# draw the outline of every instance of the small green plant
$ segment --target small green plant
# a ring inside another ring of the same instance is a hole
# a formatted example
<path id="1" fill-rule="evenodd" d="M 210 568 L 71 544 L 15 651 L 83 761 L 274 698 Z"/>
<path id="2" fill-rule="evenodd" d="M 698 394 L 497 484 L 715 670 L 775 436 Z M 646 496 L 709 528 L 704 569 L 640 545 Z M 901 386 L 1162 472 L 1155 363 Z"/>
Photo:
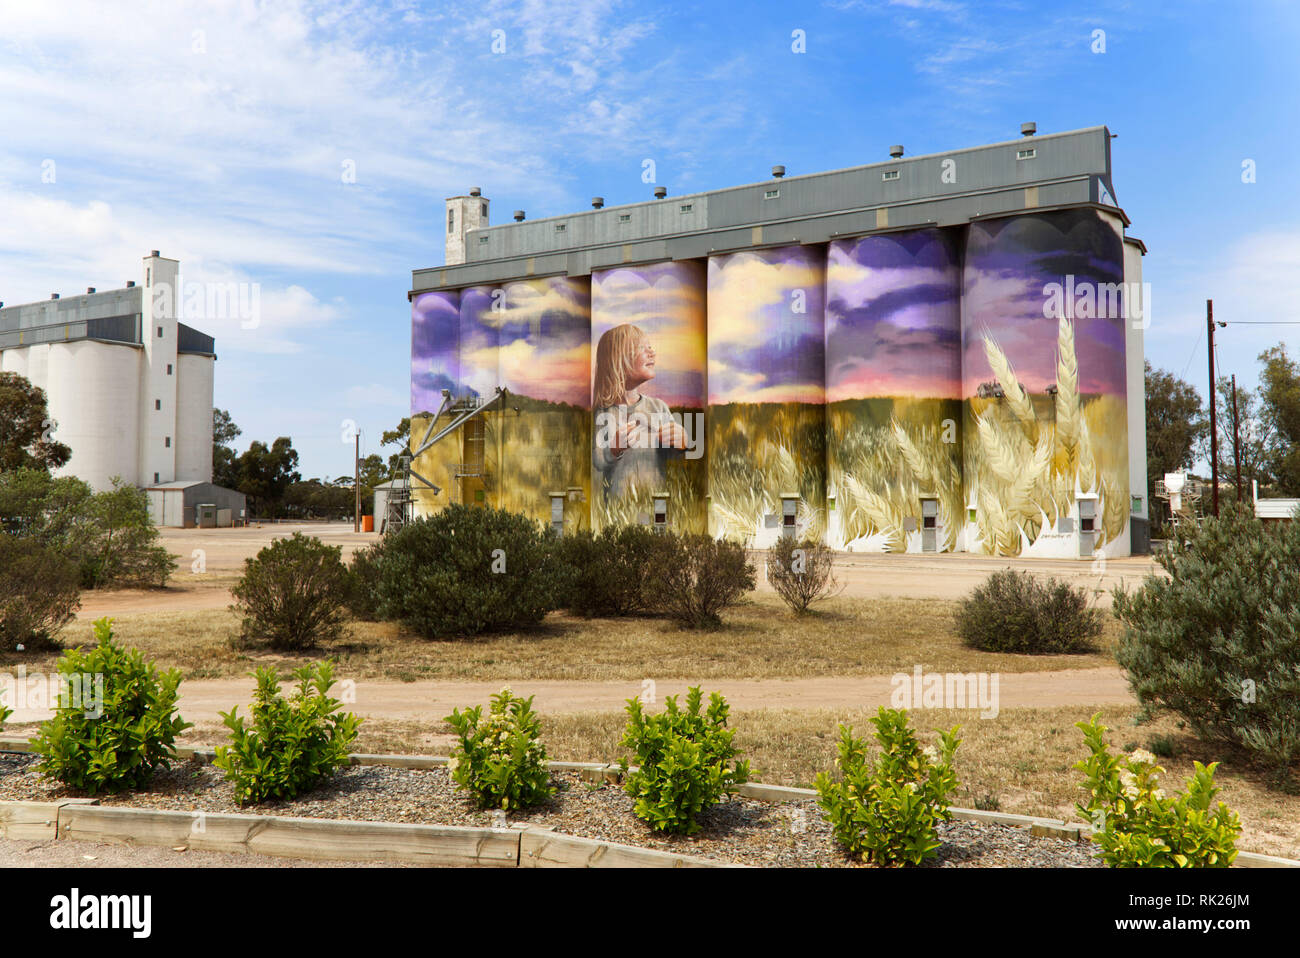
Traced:
<path id="1" fill-rule="evenodd" d="M 1099 723 L 1099 712 L 1088 722 L 1076 723 L 1092 753 L 1074 766 L 1086 775 L 1083 787 L 1089 794 L 1088 802 L 1076 808 L 1094 824 L 1094 837 L 1101 848 L 1101 857 L 1111 867 L 1229 867 L 1237 855 L 1235 841 L 1242 827 L 1238 816 L 1222 801 L 1211 811 L 1210 804 L 1218 790 L 1213 780 L 1217 762 L 1206 767 L 1197 761 L 1185 793 L 1170 799 L 1158 786 L 1158 776 L 1165 770 L 1155 763 L 1155 756 L 1139 748 L 1126 757 L 1112 756 L 1103 738 L 1107 727 Z"/>
<path id="2" fill-rule="evenodd" d="M 193 724 L 184 722 L 176 712 L 177 692 L 182 676 L 176 668 L 159 675 L 154 664 L 135 649 L 128 650 L 114 642 L 110 618 L 101 618 L 93 623 L 97 643 L 91 650 L 70 649 L 62 655 L 57 666 L 63 686 L 53 720 L 43 723 L 33 749 L 42 756 L 38 769 L 47 777 L 92 795 L 138 788 L 147 783 L 158 766 L 167 767 L 174 756 L 174 738 Z"/>
<path id="3" fill-rule="evenodd" d="M 12 713 L 12 710 L 7 707 L 0 701 L 0 729 L 2 729 L 5 722 Z"/>
<path id="4" fill-rule="evenodd" d="M 1177 752 L 1177 748 L 1173 737 L 1168 735 L 1157 735 L 1152 738 L 1149 743 L 1149 749 L 1156 757 L 1165 758 L 1174 758 Z"/>
<path id="5" fill-rule="evenodd" d="M 1096 651 L 1095 639 L 1102 633 L 1102 613 L 1092 606 L 1092 597 L 1084 590 L 1053 579 L 1041 583 L 1030 573 L 1008 568 L 995 572 L 960 603 L 955 616 L 956 629 L 966 645 L 988 652 L 1031 654 L 1075 654 Z"/>
<path id="6" fill-rule="evenodd" d="M 540 718 L 532 709 L 533 697 L 516 697 L 507 686 L 492 697 L 487 718 L 483 718 L 481 705 L 463 711 L 455 710 L 445 719 L 461 739 L 450 760 L 448 771 L 455 783 L 472 793 L 480 808 L 496 808 L 511 811 L 542 804 L 555 793 L 550 784 L 545 748 L 540 740 Z"/>
<path id="7" fill-rule="evenodd" d="M 975 797 L 974 804 L 975 809 L 983 811 L 1000 811 L 1000 798 L 994 793 L 988 792 Z"/>
<path id="8" fill-rule="evenodd" d="M 223 770 L 233 785 L 237 803 L 242 805 L 274 799 L 291 800 L 331 777 L 339 766 L 347 764 L 349 751 L 361 721 L 354 714 L 341 712 L 341 703 L 327 694 L 334 684 L 332 662 L 302 667 L 293 673 L 299 684 L 288 700 L 279 692 L 279 676 L 275 667 L 260 667 L 256 673 L 257 686 L 251 728 L 235 708 L 221 716 L 231 732 L 231 745 L 218 747 L 213 764 Z"/>
<path id="9" fill-rule="evenodd" d="M 243 615 L 241 639 L 246 642 L 263 639 L 275 650 L 301 650 L 342 635 L 350 583 L 348 570 L 341 560 L 341 547 L 327 545 L 318 539 L 295 532 L 291 537 L 276 539 L 252 558 L 246 559 L 244 574 L 230 592 L 237 602 L 231 608 Z"/>
<path id="10" fill-rule="evenodd" d="M 638 698 L 629 699 L 626 710 L 629 718 L 620 746 L 631 749 L 638 767 L 632 771 L 626 758 L 621 761 L 626 793 L 635 800 L 635 814 L 657 831 L 691 835 L 701 830 L 697 818 L 699 812 L 750 779 L 749 760 L 733 761 L 738 751 L 733 747 L 734 730 L 726 728 L 729 707 L 720 693 L 712 692 L 707 710 L 702 713 L 702 692 L 699 686 L 688 689 L 685 711 L 679 709 L 676 696 L 667 697 L 665 712 L 647 716 Z"/>
<path id="11" fill-rule="evenodd" d="M 837 763 L 841 776 L 838 782 L 825 772 L 819 774 L 814 785 L 837 842 L 851 854 L 880 865 L 916 865 L 936 855 L 939 844 L 935 823 L 950 820 L 949 797 L 958 784 L 951 762 L 960 741 L 957 728 L 939 734 L 939 747 L 921 747 L 909 725 L 906 711 L 882 708 L 872 720 L 882 753 L 875 763 L 868 757 L 866 740 L 854 738 L 851 727 L 841 726 Z"/>

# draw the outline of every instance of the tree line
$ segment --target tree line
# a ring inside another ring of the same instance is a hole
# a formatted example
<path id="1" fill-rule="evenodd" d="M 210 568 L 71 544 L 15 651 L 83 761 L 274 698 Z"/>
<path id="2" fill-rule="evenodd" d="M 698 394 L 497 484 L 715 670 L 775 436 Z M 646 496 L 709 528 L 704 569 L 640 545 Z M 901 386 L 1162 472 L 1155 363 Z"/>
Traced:
<path id="1" fill-rule="evenodd" d="M 1260 372 L 1258 388 L 1236 387 L 1234 400 L 1231 376 L 1218 376 L 1214 397 L 1218 436 L 1218 466 L 1221 500 L 1250 501 L 1256 482 L 1262 498 L 1300 498 L 1300 363 L 1290 358 L 1283 343 L 1259 353 Z M 1211 461 L 1208 406 L 1194 386 L 1167 371 L 1153 368 L 1148 360 L 1145 365 L 1148 501 L 1151 505 L 1152 534 L 1158 538 L 1169 518 L 1168 507 L 1155 498 L 1155 483 L 1167 473 L 1191 469 L 1196 461 Z"/>
<path id="2" fill-rule="evenodd" d="M 239 491 L 248 498 L 249 516 L 263 518 L 340 519 L 353 516 L 355 500 L 354 476 L 350 474 L 332 478 L 303 478 L 298 468 L 299 457 L 290 437 L 280 436 L 270 444 L 255 439 L 243 453 L 238 453 L 232 443 L 243 433 L 226 410 L 214 409 L 213 483 Z M 403 418 L 395 428 L 382 433 L 381 446 L 397 446 L 397 451 L 385 458 L 376 453 L 361 458 L 359 473 L 363 516 L 372 514 L 374 487 L 393 478 L 409 436 L 409 418 Z"/>

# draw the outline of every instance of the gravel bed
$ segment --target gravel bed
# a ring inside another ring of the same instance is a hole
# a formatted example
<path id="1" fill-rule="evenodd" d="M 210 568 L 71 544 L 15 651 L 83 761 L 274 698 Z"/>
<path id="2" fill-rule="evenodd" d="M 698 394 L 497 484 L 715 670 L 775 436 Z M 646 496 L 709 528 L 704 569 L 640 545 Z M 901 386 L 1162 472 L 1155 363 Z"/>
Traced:
<path id="1" fill-rule="evenodd" d="M 479 827 L 520 823 L 551 827 L 562 833 L 748 865 L 774 867 L 867 867 L 848 858 L 833 842 L 830 829 L 815 801 L 770 803 L 741 798 L 721 802 L 701 814 L 702 831 L 691 837 L 658 836 L 633 815 L 633 802 L 617 784 L 587 782 L 573 772 L 553 773 L 557 794 L 544 806 L 510 816 L 476 809 L 442 769 L 419 770 L 372 766 L 350 766 L 339 770 L 331 781 L 301 799 L 240 808 L 234 801 L 232 789 L 218 768 L 191 760 L 157 772 L 147 791 L 99 797 L 102 805 L 222 813 L 242 813 Z M 1087 843 L 1034 837 L 1026 829 L 953 820 L 937 826 L 942 843 L 938 856 L 923 867 L 1102 867 Z M 80 794 L 44 779 L 35 771 L 36 756 L 0 753 L 0 800 L 47 801 Z"/>

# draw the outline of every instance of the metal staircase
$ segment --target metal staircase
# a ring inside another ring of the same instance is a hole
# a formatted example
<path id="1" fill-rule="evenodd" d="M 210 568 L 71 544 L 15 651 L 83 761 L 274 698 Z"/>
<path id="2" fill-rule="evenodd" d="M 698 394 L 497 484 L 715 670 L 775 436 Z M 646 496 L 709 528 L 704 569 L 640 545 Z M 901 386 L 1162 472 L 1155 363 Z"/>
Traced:
<path id="1" fill-rule="evenodd" d="M 380 529 L 381 533 L 395 532 L 411 521 L 414 500 L 412 478 L 432 490 L 436 496 L 442 492 L 441 488 L 411 468 L 411 461 L 463 426 L 477 422 L 481 428 L 481 421 L 475 419 L 507 396 L 507 390 L 498 387 L 493 396 L 485 400 L 481 397 L 465 397 L 453 401 L 449 390 L 443 390 L 443 402 L 430 421 L 423 437 L 410 455 L 402 454 L 391 486 L 385 515 Z M 486 488 L 490 488 L 492 476 L 485 468 L 482 445 L 485 441 L 484 432 L 480 427 L 476 431 L 479 453 L 469 462 L 459 462 L 450 467 L 454 480 L 459 483 L 464 501 L 465 480 L 478 480 Z M 435 433 L 435 427 L 445 411 L 449 413 L 450 421 Z"/>

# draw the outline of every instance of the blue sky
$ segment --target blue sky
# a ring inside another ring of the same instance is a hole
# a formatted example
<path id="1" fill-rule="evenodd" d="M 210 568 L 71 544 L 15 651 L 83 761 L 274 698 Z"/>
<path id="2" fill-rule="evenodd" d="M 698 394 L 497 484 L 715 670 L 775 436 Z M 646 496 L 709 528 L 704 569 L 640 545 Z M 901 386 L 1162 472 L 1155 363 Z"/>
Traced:
<path id="1" fill-rule="evenodd" d="M 1212 297 L 1220 320 L 1300 319 L 1300 192 L 1297 187 L 1300 6 L 1279 0 L 1233 3 L 1024 2 L 929 0 L 660 4 L 607 0 L 447 3 L 182 2 L 117 6 L 90 0 L 0 3 L 0 299 L 11 304 L 139 279 L 140 257 L 155 248 L 182 260 L 186 280 L 260 283 L 261 323 L 249 330 L 236 318 L 194 323 L 217 337 L 216 400 L 245 431 L 238 443 L 291 435 L 305 476 L 336 476 L 352 468 L 343 421 L 358 423 L 365 452 L 408 410 L 410 270 L 443 262 L 444 198 L 480 185 L 499 224 L 517 207 L 534 218 L 584 208 L 594 194 L 613 204 L 649 198 L 641 161 L 654 159 L 658 183 L 676 194 L 761 180 L 776 162 L 795 174 L 879 161 L 894 142 L 917 154 L 1015 138 L 1023 120 L 1045 133 L 1100 124 L 1111 127 L 1117 198 L 1150 251 L 1144 266 L 1154 302 L 1147 357 L 1202 387 L 1205 376 L 1204 299 Z M 1300 353 L 1300 327 L 1231 326 L 1219 333 L 1222 368 L 1253 384 L 1260 350 L 1289 336 Z M 1256 183 L 1241 182 L 1245 160 L 1255 163 Z M 806 53 L 791 50 L 794 30 L 806 35 Z M 1095 30 L 1105 31 L 1105 52 L 1093 52 Z"/>

